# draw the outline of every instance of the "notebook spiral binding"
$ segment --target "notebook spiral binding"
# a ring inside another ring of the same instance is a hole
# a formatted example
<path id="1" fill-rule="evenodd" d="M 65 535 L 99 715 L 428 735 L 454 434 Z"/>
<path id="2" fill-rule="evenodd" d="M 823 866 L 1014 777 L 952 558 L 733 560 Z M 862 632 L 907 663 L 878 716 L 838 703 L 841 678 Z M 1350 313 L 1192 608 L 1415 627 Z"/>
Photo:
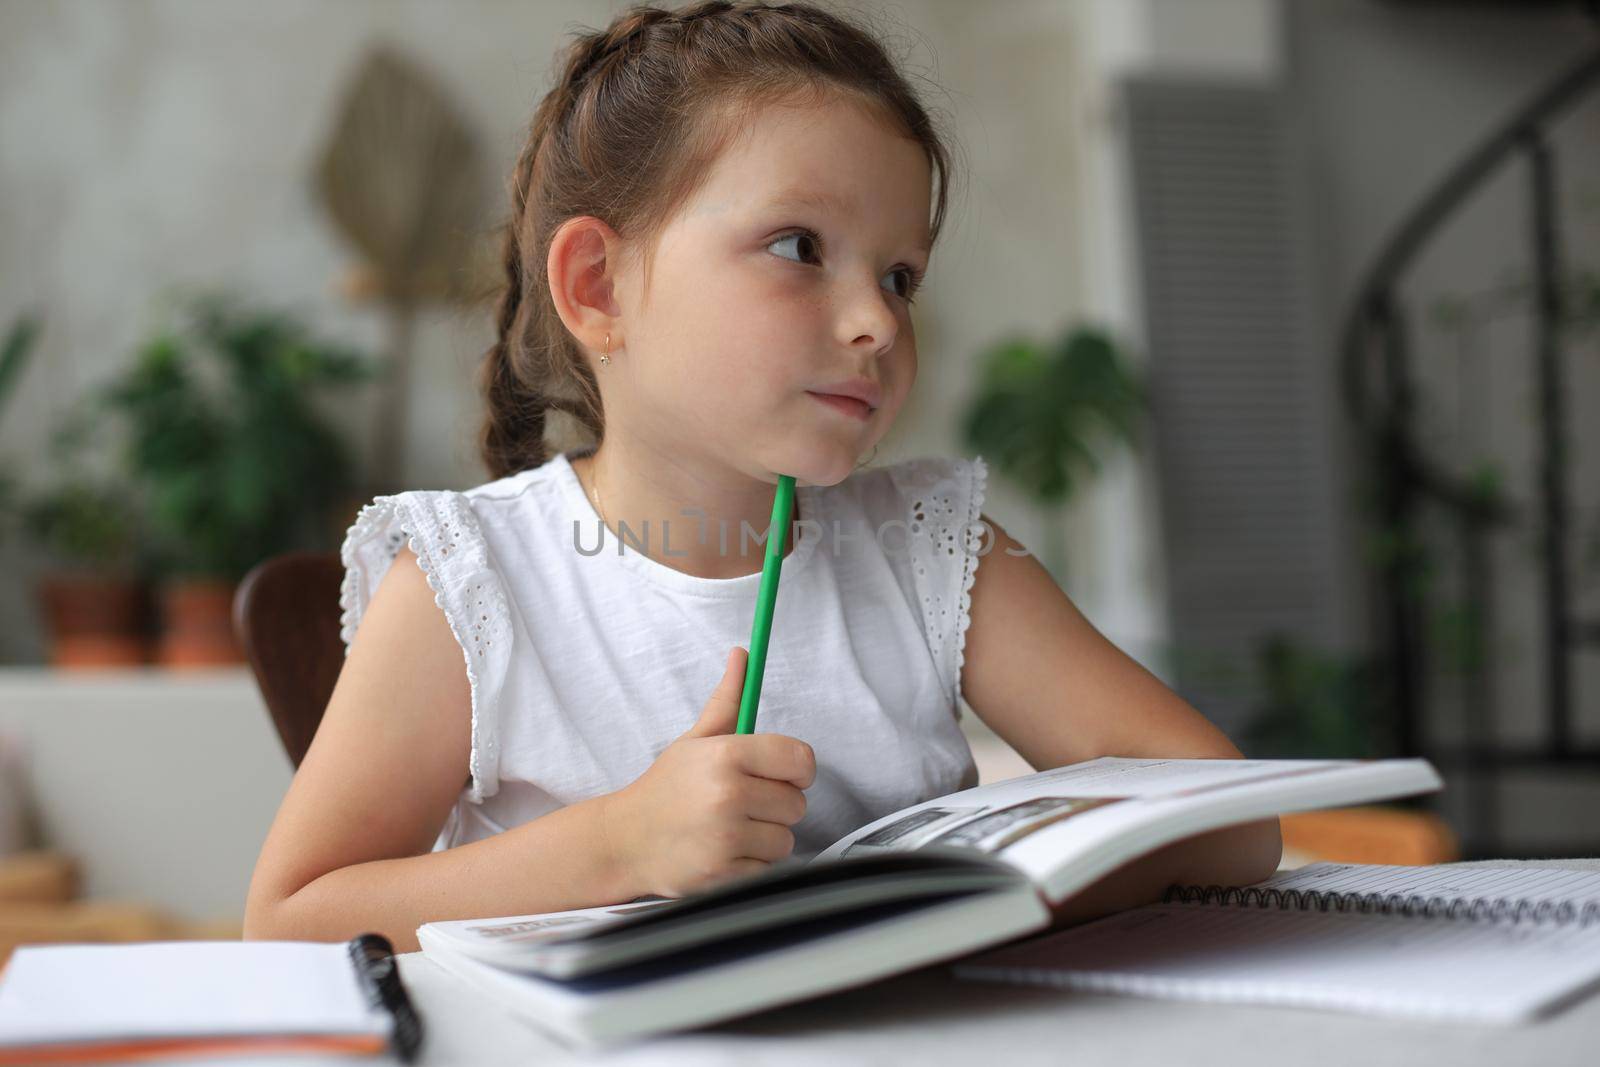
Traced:
<path id="1" fill-rule="evenodd" d="M 1163 894 L 1162 903 L 1212 904 L 1251 907 L 1447 918 L 1509 923 L 1532 922 L 1586 927 L 1600 923 L 1600 901 L 1585 902 L 1580 908 L 1569 901 L 1499 900 L 1476 898 L 1466 900 L 1398 893 L 1374 894 L 1329 892 L 1268 887 L 1227 887 L 1216 885 L 1172 885 Z"/>

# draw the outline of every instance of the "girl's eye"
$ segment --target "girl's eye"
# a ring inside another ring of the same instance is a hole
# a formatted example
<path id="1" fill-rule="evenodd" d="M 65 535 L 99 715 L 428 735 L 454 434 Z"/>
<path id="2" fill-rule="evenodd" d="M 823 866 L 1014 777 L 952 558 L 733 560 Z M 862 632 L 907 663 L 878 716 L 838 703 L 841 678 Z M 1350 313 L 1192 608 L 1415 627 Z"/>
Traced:
<path id="1" fill-rule="evenodd" d="M 811 231 L 801 231 L 782 236 L 770 243 L 767 247 L 771 248 L 784 242 L 793 241 L 800 242 L 800 247 L 805 247 L 808 243 L 814 255 L 820 255 L 821 240 L 819 236 Z M 800 262 L 806 262 L 803 258 Z"/>
<path id="2" fill-rule="evenodd" d="M 911 267 L 896 268 L 895 273 L 905 275 L 905 290 L 898 294 L 909 303 L 913 303 L 915 295 L 922 284 L 923 272 Z"/>
<path id="3" fill-rule="evenodd" d="M 820 258 L 822 242 L 820 235 L 810 230 L 803 230 L 788 234 L 773 240 L 767 247 L 772 248 L 784 242 L 795 241 L 798 248 L 809 248 L 810 254 Z M 890 273 L 905 275 L 903 288 L 896 288 L 895 292 L 910 304 L 922 282 L 923 272 L 911 267 L 901 267 Z M 801 258 L 799 262 L 807 262 L 806 258 Z"/>

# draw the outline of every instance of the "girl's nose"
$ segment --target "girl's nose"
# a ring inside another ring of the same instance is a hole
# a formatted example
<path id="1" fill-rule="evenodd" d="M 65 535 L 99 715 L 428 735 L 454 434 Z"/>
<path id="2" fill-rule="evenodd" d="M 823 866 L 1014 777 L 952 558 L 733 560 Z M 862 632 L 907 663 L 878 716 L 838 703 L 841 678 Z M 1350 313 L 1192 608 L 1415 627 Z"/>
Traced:
<path id="1" fill-rule="evenodd" d="M 846 286 L 846 302 L 840 318 L 840 327 L 844 343 L 851 348 L 867 347 L 875 357 L 887 352 L 892 348 L 898 332 L 899 320 L 894 308 L 889 305 L 896 297 L 882 289 L 874 279 L 864 286 L 853 281 Z"/>

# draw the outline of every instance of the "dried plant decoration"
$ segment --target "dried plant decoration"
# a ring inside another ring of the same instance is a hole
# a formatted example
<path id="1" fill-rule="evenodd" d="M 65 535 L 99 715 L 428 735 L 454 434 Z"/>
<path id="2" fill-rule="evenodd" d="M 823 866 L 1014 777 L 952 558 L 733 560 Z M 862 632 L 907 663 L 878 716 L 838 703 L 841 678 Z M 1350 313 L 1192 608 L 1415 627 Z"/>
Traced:
<path id="1" fill-rule="evenodd" d="M 361 254 L 361 269 L 341 286 L 348 296 L 380 301 L 387 320 L 389 369 L 377 421 L 373 473 L 376 487 L 387 492 L 397 487 L 408 421 L 408 394 L 416 312 L 423 303 L 471 299 L 482 286 L 473 280 L 476 244 L 481 243 L 485 188 L 481 155 L 473 132 L 442 86 L 416 62 L 391 47 L 380 45 L 368 51 L 347 89 L 315 172 L 318 191 L 335 225 Z"/>

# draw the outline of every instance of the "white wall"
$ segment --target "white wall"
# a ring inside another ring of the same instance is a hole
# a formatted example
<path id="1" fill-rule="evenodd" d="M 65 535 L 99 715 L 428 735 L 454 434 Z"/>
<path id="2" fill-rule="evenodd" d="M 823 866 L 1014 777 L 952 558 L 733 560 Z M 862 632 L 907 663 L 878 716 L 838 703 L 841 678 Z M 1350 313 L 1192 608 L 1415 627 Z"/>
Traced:
<path id="1" fill-rule="evenodd" d="M 0 669 L 0 730 L 29 764 L 29 788 L 47 847 L 70 854 L 82 865 L 85 898 L 152 905 L 191 921 L 239 921 L 255 860 L 291 776 L 291 768 L 249 673 L 238 668 L 177 675 L 154 671 L 118 671 L 62 677 L 47 670 Z"/>
<path id="2" fill-rule="evenodd" d="M 43 310 L 46 328 L 31 370 L 2 420 L 0 454 L 25 457 L 35 476 L 45 434 L 57 411 L 84 388 L 117 370 L 152 326 L 152 301 L 171 286 L 223 285 L 265 305 L 298 308 L 325 334 L 378 350 L 383 334 L 375 311 L 342 302 L 333 288 L 355 259 L 325 218 L 312 187 L 311 173 L 345 83 L 368 45 L 388 40 L 422 59 L 476 125 L 487 161 L 485 227 L 506 203 L 502 188 L 560 35 L 571 24 L 604 22 L 610 6 L 591 3 L 367 3 L 7 3 L 0 12 L 0 324 L 31 306 Z M 491 333 L 486 309 L 439 309 L 419 328 L 413 426 L 404 469 L 417 487 L 465 486 L 483 480 L 472 450 L 476 405 L 470 374 Z M 38 658 L 26 560 L 19 574 L 12 544 L 0 593 L 0 661 Z M 369 430 L 364 406 L 349 413 L 355 430 Z"/>
<path id="3" fill-rule="evenodd" d="M 488 0 L 257 4 L 130 0 L 126 3 L 0 4 L 0 325 L 31 305 L 47 315 L 42 345 L 18 398 L 0 420 L 0 453 L 25 458 L 34 475 L 47 426 L 70 397 L 119 368 L 152 324 L 152 299 L 170 285 L 202 283 L 231 286 L 264 303 L 299 308 L 325 333 L 377 349 L 383 334 L 375 312 L 343 303 L 333 288 L 354 259 L 322 216 L 309 176 L 342 88 L 367 44 L 389 40 L 419 57 L 449 88 L 481 134 L 488 171 L 486 228 L 504 211 L 503 185 L 563 34 L 579 25 L 602 26 L 623 3 Z M 1085 311 L 1114 312 L 1098 251 L 1086 245 L 1100 207 L 1080 150 L 1099 40 L 1088 0 L 1023 0 L 984 6 L 954 0 L 845 4 L 887 32 L 913 72 L 932 81 L 927 102 L 949 113 L 964 176 L 916 318 L 923 369 L 914 399 L 876 458 L 879 462 L 924 452 L 960 452 L 955 420 L 971 385 L 975 353 L 1007 330 L 1053 337 Z M 1134 648 L 1161 631 L 1158 564 L 1140 530 L 1139 475 L 1125 459 L 1068 519 L 1074 598 L 1114 638 Z M 417 487 L 465 487 L 483 480 L 473 442 L 479 412 L 471 372 L 491 337 L 489 308 L 435 311 L 421 325 L 413 425 L 404 466 Z M 39 560 L 14 543 L 0 549 L 0 664 L 40 658 L 30 587 Z M 1039 544 L 1045 520 L 1022 495 L 995 479 L 986 511 L 1026 545 Z M 366 432 L 366 407 L 356 406 L 348 418 Z"/>

